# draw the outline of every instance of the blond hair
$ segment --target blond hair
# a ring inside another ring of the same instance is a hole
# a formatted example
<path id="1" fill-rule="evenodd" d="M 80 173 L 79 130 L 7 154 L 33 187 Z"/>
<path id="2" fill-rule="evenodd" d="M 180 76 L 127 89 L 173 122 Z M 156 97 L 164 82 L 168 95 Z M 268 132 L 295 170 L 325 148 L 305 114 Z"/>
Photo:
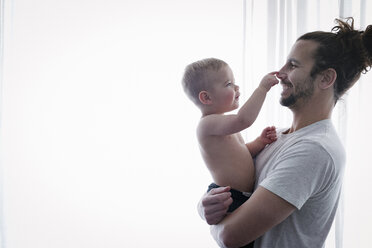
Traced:
<path id="1" fill-rule="evenodd" d="M 224 67 L 228 65 L 227 63 L 219 59 L 213 58 L 207 58 L 192 63 L 186 66 L 182 81 L 182 85 L 184 90 L 186 94 L 190 99 L 195 104 L 200 107 L 201 103 L 199 99 L 199 93 L 204 90 L 209 90 L 209 81 L 206 76 L 207 72 L 212 71 L 217 71 Z"/>

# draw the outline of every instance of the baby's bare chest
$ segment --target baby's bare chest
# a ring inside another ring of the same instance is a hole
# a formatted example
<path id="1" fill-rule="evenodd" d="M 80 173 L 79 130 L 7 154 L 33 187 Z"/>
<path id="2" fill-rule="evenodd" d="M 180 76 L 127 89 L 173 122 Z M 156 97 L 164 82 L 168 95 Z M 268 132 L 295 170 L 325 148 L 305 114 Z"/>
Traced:
<path id="1" fill-rule="evenodd" d="M 215 136 L 207 137 L 201 144 L 204 150 L 206 150 L 215 153 L 219 151 L 223 152 L 224 153 L 236 153 L 247 152 L 247 148 L 245 143 L 244 140 L 240 134 L 232 134 L 234 135 L 220 136 Z"/>

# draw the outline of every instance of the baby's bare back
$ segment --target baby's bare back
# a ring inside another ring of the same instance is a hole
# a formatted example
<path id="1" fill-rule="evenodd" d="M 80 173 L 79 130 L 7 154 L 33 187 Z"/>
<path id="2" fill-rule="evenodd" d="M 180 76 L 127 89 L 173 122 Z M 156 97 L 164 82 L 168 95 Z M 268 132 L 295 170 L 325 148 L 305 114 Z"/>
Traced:
<path id="1" fill-rule="evenodd" d="M 240 133 L 235 133 L 235 134 L 224 136 L 206 136 L 201 138 L 199 137 L 200 148 L 202 156 L 212 176 L 215 183 L 221 186 L 230 186 L 235 189 L 246 192 L 250 192 L 253 190 L 255 174 L 253 162 L 251 155 Z"/>

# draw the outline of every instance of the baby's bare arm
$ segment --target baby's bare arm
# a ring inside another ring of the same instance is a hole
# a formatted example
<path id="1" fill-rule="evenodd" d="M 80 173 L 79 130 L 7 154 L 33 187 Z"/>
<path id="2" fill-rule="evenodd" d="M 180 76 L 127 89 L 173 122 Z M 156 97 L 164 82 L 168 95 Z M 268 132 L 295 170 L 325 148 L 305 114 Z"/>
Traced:
<path id="1" fill-rule="evenodd" d="M 252 125 L 256 119 L 260 111 L 267 94 L 271 87 L 279 83 L 275 76 L 276 72 L 272 72 L 274 73 L 267 74 L 262 80 L 258 88 L 254 91 L 252 95 L 240 109 L 237 114 L 232 115 L 228 115 L 214 114 L 203 117 L 200 122 L 198 128 L 198 133 L 204 135 L 227 135 L 239 132 Z"/>
<path id="2" fill-rule="evenodd" d="M 274 126 L 271 127 L 267 127 L 262 131 L 261 135 L 251 142 L 246 144 L 247 147 L 251 154 L 251 155 L 253 158 L 257 156 L 259 152 L 261 152 L 267 144 L 270 144 L 277 140 L 276 130 Z"/>

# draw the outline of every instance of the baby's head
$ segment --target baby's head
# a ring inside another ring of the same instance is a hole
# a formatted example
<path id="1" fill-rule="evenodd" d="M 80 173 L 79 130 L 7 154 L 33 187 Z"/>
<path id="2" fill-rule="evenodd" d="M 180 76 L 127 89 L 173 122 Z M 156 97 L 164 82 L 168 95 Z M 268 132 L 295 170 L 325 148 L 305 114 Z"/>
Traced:
<path id="1" fill-rule="evenodd" d="M 197 61 L 190 64 L 186 67 L 182 81 L 182 85 L 185 92 L 192 102 L 197 106 L 203 111 L 205 104 L 201 98 L 201 93 L 206 91 L 210 93 L 219 81 L 229 79 L 233 85 L 234 79 L 231 70 L 227 63 L 219 59 L 213 58 L 209 58 L 201 60 Z M 228 73 L 224 73 L 227 68 Z M 221 79 L 221 73 L 223 77 Z M 225 84 L 225 81 L 221 82 Z"/>

